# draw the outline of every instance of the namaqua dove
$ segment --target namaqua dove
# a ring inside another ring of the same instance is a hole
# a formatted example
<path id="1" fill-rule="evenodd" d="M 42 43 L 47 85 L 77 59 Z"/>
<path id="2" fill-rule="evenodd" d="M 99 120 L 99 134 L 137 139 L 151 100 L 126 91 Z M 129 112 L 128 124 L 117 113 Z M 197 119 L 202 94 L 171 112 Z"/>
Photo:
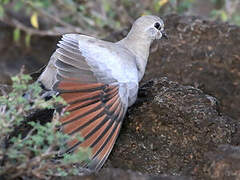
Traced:
<path id="1" fill-rule="evenodd" d="M 100 40 L 89 36 L 77 34 L 69 34 L 63 35 L 57 46 L 58 47 L 51 57 L 48 64 L 38 80 L 42 85 L 46 91 L 56 92 L 69 104 L 64 110 L 69 112 L 69 115 L 60 118 L 63 132 L 74 137 L 79 135 L 85 139 L 81 141 L 79 138 L 74 138 L 67 143 L 69 149 L 65 152 L 76 152 L 80 148 L 91 148 L 91 154 L 90 161 L 83 166 L 92 170 L 99 170 L 103 165 L 112 149 L 120 130 L 125 115 L 128 107 L 132 105 L 136 100 L 139 86 L 139 82 L 143 77 L 148 59 L 150 46 L 152 42 L 166 36 L 163 20 L 156 16 L 146 15 L 139 18 L 134 22 L 128 35 L 121 40 L 115 43 Z"/>

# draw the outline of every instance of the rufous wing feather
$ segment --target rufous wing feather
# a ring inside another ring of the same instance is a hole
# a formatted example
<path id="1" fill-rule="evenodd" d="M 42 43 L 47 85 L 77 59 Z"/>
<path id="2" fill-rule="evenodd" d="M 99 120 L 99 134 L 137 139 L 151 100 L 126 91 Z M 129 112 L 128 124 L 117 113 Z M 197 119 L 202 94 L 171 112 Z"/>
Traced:
<path id="1" fill-rule="evenodd" d="M 120 130 L 121 125 L 127 108 L 122 102 L 119 93 L 119 89 L 118 85 L 109 85 L 101 83 L 86 84 L 82 84 L 78 82 L 61 80 L 63 81 L 58 81 L 57 88 L 63 98 L 69 105 L 66 109 L 70 114 L 61 118 L 62 128 L 63 132 L 70 135 L 74 137 L 79 135 L 85 139 L 81 141 L 75 138 L 68 143 L 68 148 L 67 152 L 76 152 L 80 148 L 84 148 L 88 147 L 91 148 L 91 152 L 90 162 L 84 165 L 93 170 L 97 170 L 101 168 L 108 156 L 112 149 Z"/>

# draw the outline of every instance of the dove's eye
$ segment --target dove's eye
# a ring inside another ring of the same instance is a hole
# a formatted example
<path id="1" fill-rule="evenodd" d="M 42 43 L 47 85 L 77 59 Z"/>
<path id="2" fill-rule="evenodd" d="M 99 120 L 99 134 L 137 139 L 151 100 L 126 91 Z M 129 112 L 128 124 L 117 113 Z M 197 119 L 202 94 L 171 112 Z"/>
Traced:
<path id="1" fill-rule="evenodd" d="M 155 28 L 159 30 L 161 29 L 160 23 L 156 22 L 154 25 Z"/>

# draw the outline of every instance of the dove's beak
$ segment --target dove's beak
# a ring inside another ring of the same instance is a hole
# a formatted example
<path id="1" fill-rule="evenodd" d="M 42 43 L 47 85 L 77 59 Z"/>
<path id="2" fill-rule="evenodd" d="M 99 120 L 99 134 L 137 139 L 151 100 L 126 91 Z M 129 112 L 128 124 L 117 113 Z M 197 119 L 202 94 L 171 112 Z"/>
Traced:
<path id="1" fill-rule="evenodd" d="M 168 39 L 167 33 L 163 30 L 162 32 L 161 30 L 162 36 L 164 39 Z"/>

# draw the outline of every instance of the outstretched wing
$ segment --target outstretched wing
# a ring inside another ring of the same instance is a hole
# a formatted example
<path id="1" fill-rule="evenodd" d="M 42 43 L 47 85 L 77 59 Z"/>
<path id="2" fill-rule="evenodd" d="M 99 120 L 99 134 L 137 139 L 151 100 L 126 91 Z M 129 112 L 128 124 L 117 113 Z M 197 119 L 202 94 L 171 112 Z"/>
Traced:
<path id="1" fill-rule="evenodd" d="M 96 57 L 96 52 L 101 51 L 96 49 L 91 51 L 93 53 L 89 55 L 86 50 L 79 48 L 79 39 L 74 35 L 65 35 L 58 45 L 59 47 L 52 56 L 48 66 L 41 76 L 39 80 L 49 89 L 57 91 L 69 105 L 66 109 L 70 114 L 60 119 L 63 132 L 74 137 L 74 139 L 68 142 L 68 148 L 67 152 L 74 152 L 81 148 L 90 147 L 92 151 L 89 163 L 84 165 L 93 170 L 99 170 L 104 163 L 112 149 L 117 137 L 124 117 L 128 106 L 128 92 L 126 84 L 123 83 L 119 84 L 112 74 L 111 70 L 99 60 L 99 62 L 94 63 L 94 59 L 103 58 L 101 57 Z M 83 141 L 79 141 L 75 136 L 79 135 L 85 139 Z"/>
<path id="2" fill-rule="evenodd" d="M 117 137 L 127 108 L 126 104 L 123 103 L 119 94 L 120 89 L 119 85 L 110 85 L 99 83 L 87 84 L 83 84 L 76 82 L 60 81 L 58 85 L 58 90 L 61 94 L 61 95 L 69 105 L 66 110 L 71 113 L 68 116 L 64 117 L 60 120 L 63 126 L 63 132 L 73 136 L 79 135 L 85 139 L 82 141 L 80 141 L 76 138 L 68 142 L 69 148 L 66 152 L 72 152 L 76 151 L 81 147 L 83 148 L 90 147 L 92 151 L 91 160 L 89 164 L 86 164 L 87 167 L 91 169 L 98 170 L 103 164 L 107 158 L 114 144 Z"/>

